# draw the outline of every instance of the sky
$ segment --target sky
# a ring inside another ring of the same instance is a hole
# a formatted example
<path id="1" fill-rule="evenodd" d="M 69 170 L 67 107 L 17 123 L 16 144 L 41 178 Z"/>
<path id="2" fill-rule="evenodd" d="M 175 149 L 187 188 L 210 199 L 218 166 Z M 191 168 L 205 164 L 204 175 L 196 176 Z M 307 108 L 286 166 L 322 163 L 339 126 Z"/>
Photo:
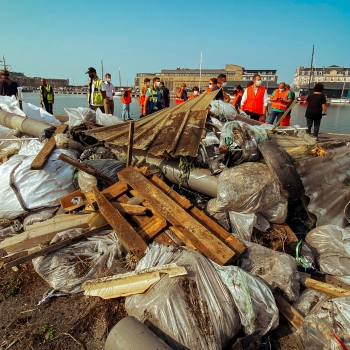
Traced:
<path id="1" fill-rule="evenodd" d="M 247 69 L 267 70 L 276 69 L 279 81 L 292 82 L 295 69 L 301 65 L 310 67 L 312 45 L 315 45 L 315 67 L 335 65 L 350 67 L 350 46 L 348 38 L 350 26 L 350 1 L 266 1 L 182 0 L 122 1 L 62 0 L 58 1 L 24 0 L 0 1 L 2 8 L 0 51 L 0 61 L 3 55 L 13 71 L 24 72 L 25 76 L 52 78 L 68 78 L 71 85 L 87 85 L 87 67 L 96 67 L 97 74 L 101 76 L 101 57 L 103 58 L 104 72 L 111 72 L 114 85 L 119 85 L 118 72 L 120 67 L 122 85 L 133 85 L 136 73 L 149 72 L 158 72 L 162 69 L 199 68 L 201 51 L 202 55 L 202 69 L 224 69 L 226 64 L 237 64 Z"/>

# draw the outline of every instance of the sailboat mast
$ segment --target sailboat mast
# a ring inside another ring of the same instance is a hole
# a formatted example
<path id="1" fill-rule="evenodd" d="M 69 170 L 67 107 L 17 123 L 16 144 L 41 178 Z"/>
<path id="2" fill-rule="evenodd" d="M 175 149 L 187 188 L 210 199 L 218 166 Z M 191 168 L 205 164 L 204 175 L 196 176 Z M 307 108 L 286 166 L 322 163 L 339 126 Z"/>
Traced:
<path id="1" fill-rule="evenodd" d="M 101 66 L 102 78 L 101 76 L 102 80 L 104 76 L 104 71 L 103 62 L 102 55 L 101 58 Z"/>
<path id="2" fill-rule="evenodd" d="M 310 68 L 310 73 L 308 87 L 308 94 L 310 94 L 310 87 L 312 72 L 313 63 L 314 51 L 314 46 L 313 44 L 312 50 L 312 54 Z"/>
<path id="3" fill-rule="evenodd" d="M 121 80 L 120 67 L 119 68 L 119 86 L 121 89 Z"/>
<path id="4" fill-rule="evenodd" d="M 201 85 L 201 76 L 202 62 L 202 53 L 201 51 L 200 60 L 200 64 L 199 68 L 200 72 L 198 73 L 200 73 L 199 78 L 199 91 L 200 93 Z"/>

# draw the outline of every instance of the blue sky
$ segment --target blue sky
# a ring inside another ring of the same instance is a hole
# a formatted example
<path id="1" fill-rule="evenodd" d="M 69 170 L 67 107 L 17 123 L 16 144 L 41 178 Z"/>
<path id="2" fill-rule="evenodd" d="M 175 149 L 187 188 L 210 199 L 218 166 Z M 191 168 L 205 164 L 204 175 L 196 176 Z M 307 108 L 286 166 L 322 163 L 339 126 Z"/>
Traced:
<path id="1" fill-rule="evenodd" d="M 199 68 L 200 51 L 203 55 L 202 68 L 224 68 L 226 63 L 238 64 L 248 69 L 276 69 L 280 81 L 292 82 L 295 69 L 300 65 L 309 66 L 313 43 L 315 47 L 315 62 L 317 67 L 333 65 L 350 66 L 350 47 L 348 40 L 350 25 L 350 1 L 344 1 L 241 1 L 193 0 L 113 1 L 71 0 L 49 1 L 1 0 L 2 7 L 0 56 L 4 55 L 12 70 L 23 72 L 28 76 L 40 76 L 56 78 L 69 78 L 71 83 L 87 84 L 85 72 L 89 66 L 95 67 L 101 76 L 100 60 L 102 55 L 105 71 L 112 73 L 112 81 L 118 86 L 118 70 L 120 66 L 123 84 L 133 84 L 135 74 L 139 72 L 158 72 L 162 69 L 189 68 Z"/>

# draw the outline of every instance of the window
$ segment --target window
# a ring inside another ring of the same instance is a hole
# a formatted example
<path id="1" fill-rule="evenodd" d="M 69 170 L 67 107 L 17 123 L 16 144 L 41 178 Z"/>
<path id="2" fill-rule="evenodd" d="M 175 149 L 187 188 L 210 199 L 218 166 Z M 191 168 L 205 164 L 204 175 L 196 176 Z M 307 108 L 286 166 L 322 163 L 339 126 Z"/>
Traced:
<path id="1" fill-rule="evenodd" d="M 304 71 L 302 71 L 302 75 L 304 75 Z"/>
<path id="2" fill-rule="evenodd" d="M 328 78 L 326 77 L 325 76 L 324 81 L 327 82 Z"/>
<path id="3" fill-rule="evenodd" d="M 339 78 L 338 76 L 337 81 L 340 82 L 341 80 L 340 76 Z"/>
<path id="4" fill-rule="evenodd" d="M 330 80 L 332 83 L 334 81 L 334 77 L 331 77 Z"/>
<path id="5" fill-rule="evenodd" d="M 322 76 L 321 78 L 320 76 L 318 79 L 319 82 L 322 82 L 323 80 Z"/>

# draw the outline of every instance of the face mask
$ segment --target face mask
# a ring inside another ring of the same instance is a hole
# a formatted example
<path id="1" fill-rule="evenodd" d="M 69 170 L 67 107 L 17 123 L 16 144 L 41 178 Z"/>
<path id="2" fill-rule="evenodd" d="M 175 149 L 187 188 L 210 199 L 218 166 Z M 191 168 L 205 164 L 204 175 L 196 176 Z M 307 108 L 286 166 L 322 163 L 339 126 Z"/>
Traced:
<path id="1" fill-rule="evenodd" d="M 146 82 L 146 86 L 149 86 L 149 82 Z"/>
<path id="2" fill-rule="evenodd" d="M 110 82 L 111 80 L 111 78 L 107 78 L 107 82 Z"/>
<path id="3" fill-rule="evenodd" d="M 193 94 L 195 95 L 199 95 L 199 92 L 198 91 L 194 91 Z"/>
<path id="4" fill-rule="evenodd" d="M 280 92 L 283 92 L 285 90 L 280 88 L 280 90 L 279 88 Z"/>
<path id="5" fill-rule="evenodd" d="M 156 82 L 156 86 L 159 87 L 160 87 L 160 82 Z"/>
<path id="6" fill-rule="evenodd" d="M 222 87 L 226 87 L 227 83 L 228 82 L 223 82 L 222 85 Z"/>
<path id="7" fill-rule="evenodd" d="M 89 74 L 89 78 L 92 79 L 94 78 L 94 75 L 93 74 Z"/>
<path id="8" fill-rule="evenodd" d="M 262 84 L 261 80 L 257 80 L 259 81 L 256 81 L 256 85 L 259 86 L 261 86 L 261 82 Z"/>
<path id="9" fill-rule="evenodd" d="M 212 88 L 213 85 L 211 84 L 209 84 L 209 88 Z"/>

